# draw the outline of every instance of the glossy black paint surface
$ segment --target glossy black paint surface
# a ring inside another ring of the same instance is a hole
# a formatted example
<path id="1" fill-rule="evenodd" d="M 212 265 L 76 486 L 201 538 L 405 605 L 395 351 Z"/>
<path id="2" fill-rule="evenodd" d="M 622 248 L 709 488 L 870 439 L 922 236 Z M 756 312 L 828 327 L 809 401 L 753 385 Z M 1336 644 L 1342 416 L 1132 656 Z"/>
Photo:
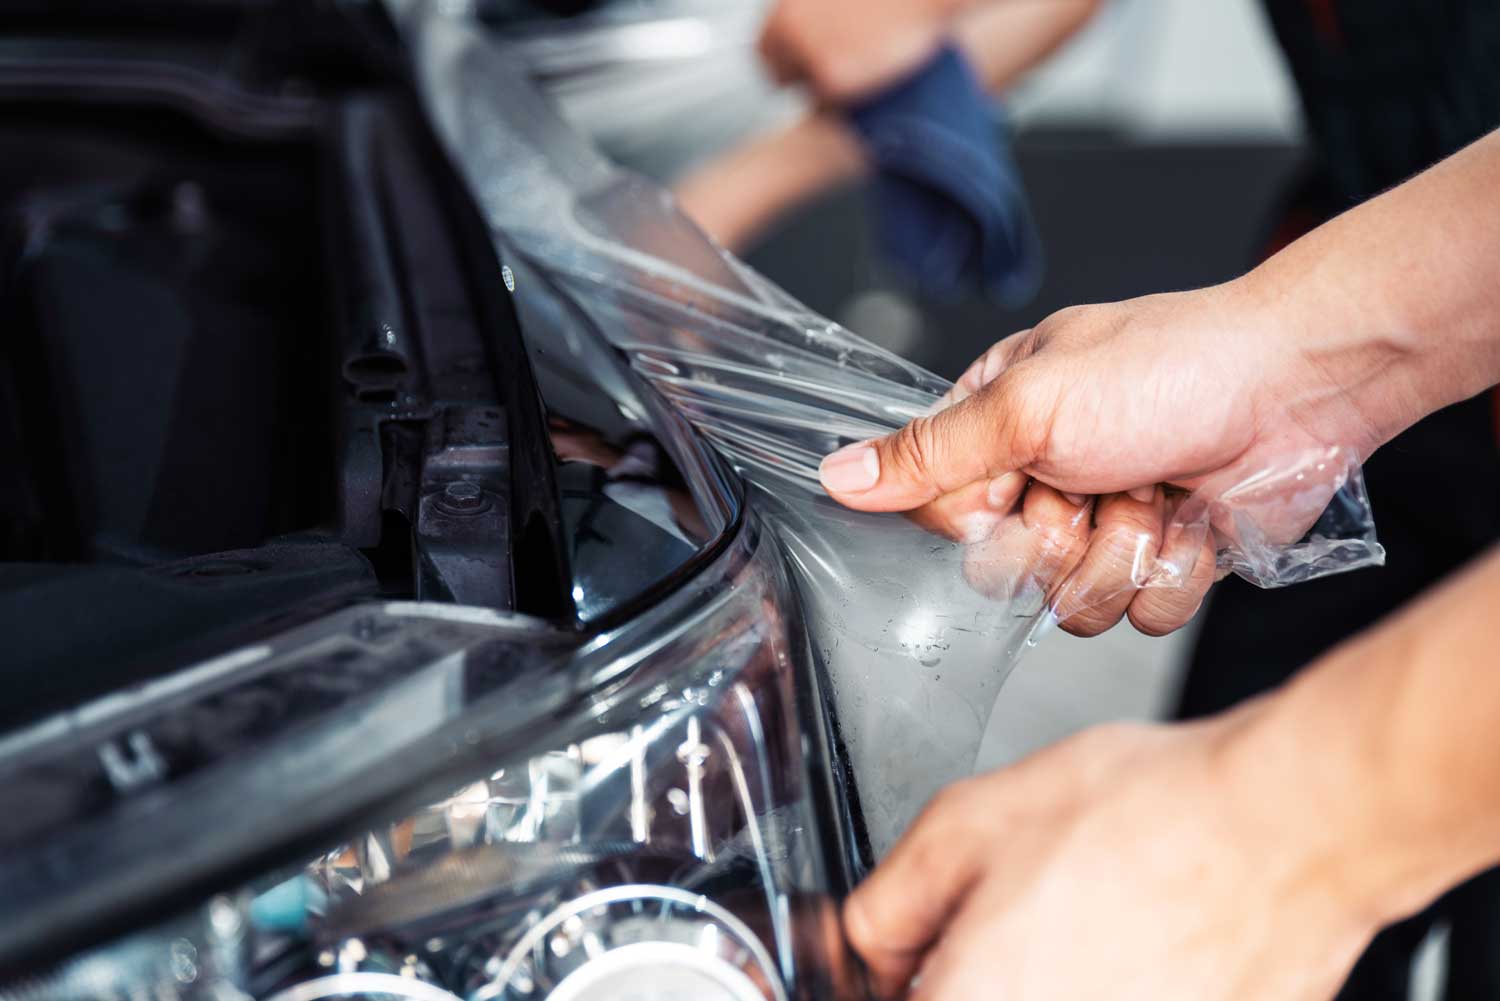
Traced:
<path id="1" fill-rule="evenodd" d="M 63 201 L 82 223 L 41 227 L 23 211 L 4 254 L 0 309 L 21 317 L 32 354 L 0 351 L 0 418 L 16 418 L 0 447 L 22 473 L 0 492 L 0 516 L 22 514 L 41 530 L 0 535 L 0 633 L 11 639 L 0 672 L 12 695 L 0 720 L 0 778 L 10 809 L 1 826 L 0 982 L 162 917 L 316 849 L 354 824 L 443 795 L 488 760 L 596 728 L 585 698 L 639 696 L 631 657 L 734 589 L 759 537 L 745 522 L 736 483 L 701 441 L 536 274 L 504 266 L 464 187 L 438 152 L 389 50 L 367 61 L 346 51 L 289 89 L 273 73 L 194 89 L 195 76 L 125 44 L 41 68 L 0 58 L 0 109 L 54 122 L 51 154 L 103 191 L 94 201 Z M 844 885 L 846 805 L 826 761 L 826 721 L 790 596 L 778 571 L 757 611 L 785 608 L 791 628 L 771 672 L 780 695 L 766 723 L 787 800 L 807 795 L 818 822 L 804 829 L 836 885 Z M 63 324 L 57 310 L 84 295 L 84 283 L 38 283 L 34 269 L 61 252 L 93 262 L 161 261 L 145 284 L 124 281 Z M 152 369 L 169 383 L 155 391 L 94 398 L 76 413 L 62 388 L 77 374 L 55 350 L 60 330 L 117 387 Z M 192 170 L 180 142 L 237 183 L 249 164 L 277 209 L 266 224 L 219 174 Z M 79 160 L 77 140 L 102 117 L 114 117 L 132 157 Z M 0 210 L 34 205 L 36 176 L 0 168 Z M 100 433 L 116 442 L 108 474 L 70 462 L 79 440 Z M 393 629 L 393 598 L 464 606 Z M 716 658 L 717 632 L 683 632 L 684 662 Z M 103 497 L 101 518 L 37 501 L 47 495 Z M 153 516 L 121 532 L 119 491 L 145 501 Z M 241 517 L 221 518 L 204 490 L 224 492 Z M 130 461 L 148 428 L 159 463 Z M 183 376 L 183 358 L 206 359 L 213 378 Z M 184 474 L 178 489 L 162 490 L 159 468 Z M 197 407 L 189 421 L 173 403 L 189 390 Z M 667 681 L 680 664 L 667 657 L 654 669 Z M 363 24 L 350 38 L 380 37 L 381 28 Z"/>
<path id="2" fill-rule="evenodd" d="M 13 638 L 0 675 L 11 688 L 0 727 L 34 719 L 131 680 L 144 680 L 286 619 L 362 595 L 418 598 L 524 611 L 572 630 L 638 612 L 706 556 L 736 518 L 733 493 L 704 450 L 677 426 L 663 432 L 627 369 L 586 334 L 540 314 L 520 323 L 488 230 L 415 109 L 396 40 L 375 10 L 252 8 L 229 18 L 197 9 L 182 22 L 82 4 L 64 25 L 33 10 L 14 12 L 0 50 L 0 308 L 8 333 L 0 353 L 0 632 Z M 206 587 L 163 586 L 224 553 L 241 568 Z"/>

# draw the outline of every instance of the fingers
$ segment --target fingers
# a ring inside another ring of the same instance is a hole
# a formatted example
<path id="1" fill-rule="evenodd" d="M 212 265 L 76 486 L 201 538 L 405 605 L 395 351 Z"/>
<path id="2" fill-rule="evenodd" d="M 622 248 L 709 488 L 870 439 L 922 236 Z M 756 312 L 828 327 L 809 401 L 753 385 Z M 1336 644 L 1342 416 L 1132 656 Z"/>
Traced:
<path id="1" fill-rule="evenodd" d="M 1132 625 L 1143 634 L 1155 636 L 1165 635 L 1183 626 L 1195 615 L 1216 578 L 1216 556 L 1214 540 L 1206 525 L 1187 526 L 1176 533 L 1169 529 L 1168 539 L 1158 558 L 1158 565 L 1167 569 L 1173 579 L 1171 586 L 1150 587 L 1135 593 L 1127 613 Z"/>
<path id="2" fill-rule="evenodd" d="M 1137 593 L 1154 570 L 1160 549 L 1165 503 L 1161 489 L 1147 488 L 1134 494 L 1114 494 L 1097 498 L 1086 554 L 1052 600 L 1052 609 L 1064 631 L 1089 638 L 1108 630 L 1125 615 Z"/>
<path id="3" fill-rule="evenodd" d="M 992 816 L 976 816 L 975 780 L 953 784 L 937 795 L 871 876 L 852 893 L 844 907 L 844 924 L 851 944 L 866 963 L 879 997 L 901 996 L 922 959 L 981 872 L 986 853 L 991 852 L 999 834 Z"/>
<path id="4" fill-rule="evenodd" d="M 777 4 L 773 9 L 764 27 L 757 46 L 758 53 L 772 81 L 779 85 L 786 85 L 802 76 L 794 50 L 786 41 L 787 29 L 785 25 L 787 15 L 782 4 Z"/>
<path id="5" fill-rule="evenodd" d="M 940 411 L 977 393 L 1001 374 L 1030 342 L 1029 330 L 1015 334 L 996 343 L 970 365 L 934 408 L 934 412 Z"/>
<path id="6" fill-rule="evenodd" d="M 868 511 L 911 511 L 972 483 L 1022 469 L 1036 458 L 1038 436 L 1030 432 L 1047 418 L 1035 408 L 1023 408 L 1018 398 L 1017 381 L 1006 374 L 985 385 L 978 393 L 936 414 L 916 419 L 889 437 L 846 447 L 826 457 L 819 470 L 823 486 L 834 499 L 851 508 Z"/>
<path id="7" fill-rule="evenodd" d="M 1013 996 L 996 984 L 996 968 L 985 959 L 1008 953 L 1012 943 L 996 941 L 994 924 L 999 910 L 1006 902 L 985 898 L 988 887 L 976 886 L 945 925 L 941 938 L 924 957 L 906 1001 L 956 1001 Z"/>
<path id="8" fill-rule="evenodd" d="M 1022 504 L 987 538 L 966 547 L 964 573 L 969 585 L 994 600 L 1013 603 L 1018 614 L 1040 611 L 1049 602 L 1058 585 L 1065 581 L 1088 549 L 1091 501 L 1086 498 L 1071 498 L 1043 484 L 1034 482 L 1028 486 Z"/>
<path id="9" fill-rule="evenodd" d="M 1015 603 L 1019 612 L 1049 607 L 1064 631 L 1085 637 L 1098 635 L 1128 616 L 1135 628 L 1149 635 L 1164 635 L 1182 626 L 1193 617 L 1214 580 L 1214 541 L 1206 526 L 1173 524 L 1177 501 L 1158 487 L 1090 499 L 1071 497 L 1034 481 L 1026 489 L 1021 505 L 1009 513 L 977 511 L 976 488 L 968 488 L 921 508 L 912 519 L 966 545 L 964 572 L 969 585 L 994 600 Z"/>
<path id="10" fill-rule="evenodd" d="M 779 82 L 805 82 L 820 101 L 844 105 L 891 83 L 917 67 L 939 47 L 947 29 L 948 14 L 925 0 L 777 0 L 763 26 L 760 49 L 765 62 Z"/>
<path id="11" fill-rule="evenodd" d="M 1028 480 L 1025 474 L 1012 472 L 990 480 L 980 480 L 941 497 L 909 514 L 910 520 L 929 531 L 953 541 L 968 544 L 979 544 L 994 536 L 999 529 L 1004 518 L 1012 512 L 1026 488 Z"/>
<path id="12" fill-rule="evenodd" d="M 1002 379 L 1016 362 L 1029 354 L 1035 340 L 1027 330 L 1001 340 L 978 358 L 927 415 L 886 438 L 849 446 L 827 457 L 820 471 L 825 489 L 838 501 L 856 509 L 874 511 L 912 510 L 981 480 L 989 480 L 1021 469 L 1035 456 L 1040 438 L 1026 430 L 1044 426 L 1045 414 L 1023 408 L 1018 379 Z"/>

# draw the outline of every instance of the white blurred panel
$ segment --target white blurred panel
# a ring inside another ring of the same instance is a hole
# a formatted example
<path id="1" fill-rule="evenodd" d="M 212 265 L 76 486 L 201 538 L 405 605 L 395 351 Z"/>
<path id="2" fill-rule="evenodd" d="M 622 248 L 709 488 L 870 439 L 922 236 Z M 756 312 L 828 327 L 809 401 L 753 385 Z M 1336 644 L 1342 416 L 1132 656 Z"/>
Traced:
<path id="1" fill-rule="evenodd" d="M 1114 125 L 1149 138 L 1227 135 L 1238 137 L 1294 138 L 1300 133 L 1300 116 L 1293 84 L 1258 0 L 1117 0 L 1051 62 L 1018 87 L 1012 98 L 1014 113 L 1020 123 L 1039 125 Z"/>

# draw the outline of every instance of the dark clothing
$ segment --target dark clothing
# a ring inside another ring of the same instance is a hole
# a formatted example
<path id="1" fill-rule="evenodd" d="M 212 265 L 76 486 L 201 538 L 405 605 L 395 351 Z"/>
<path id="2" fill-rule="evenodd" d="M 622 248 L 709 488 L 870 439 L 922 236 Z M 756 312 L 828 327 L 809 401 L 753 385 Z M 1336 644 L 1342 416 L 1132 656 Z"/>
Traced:
<path id="1" fill-rule="evenodd" d="M 1325 218 L 1379 193 L 1500 126 L 1500 0 L 1264 0 L 1301 92 L 1314 156 L 1314 172 L 1290 203 L 1287 219 L 1270 241 L 1272 251 Z M 1211 600 L 1178 708 L 1183 718 L 1214 713 L 1282 683 L 1307 662 L 1407 602 L 1500 539 L 1500 454 L 1496 447 L 1496 414 L 1491 393 L 1433 414 L 1378 451 L 1365 465 L 1367 486 L 1389 562 L 1385 568 L 1317 581 L 1286 590 L 1260 591 L 1234 578 L 1220 586 Z M 1476 1001 L 1500 997 L 1500 875 L 1493 871 L 1453 891 L 1422 915 L 1387 930 L 1372 943 L 1339 996 L 1340 1001 L 1407 1001 L 1412 954 L 1436 922 L 1451 924 L 1445 1001 Z"/>
<path id="2" fill-rule="evenodd" d="M 947 45 L 912 73 L 845 109 L 848 121 L 863 144 L 874 169 L 872 213 L 882 254 L 899 265 L 929 297 L 950 301 L 977 290 L 1003 304 L 1020 304 L 1034 297 L 1042 277 L 1042 250 L 1021 178 L 1004 131 L 996 129 L 996 107 L 960 50 Z"/>
<path id="3" fill-rule="evenodd" d="M 1500 463 L 1496 457 L 1492 398 L 1487 394 L 1440 411 L 1406 431 L 1377 452 L 1365 463 L 1365 478 L 1380 538 L 1388 553 L 1386 567 L 1324 578 L 1283 589 L 1261 590 L 1233 577 L 1218 585 L 1212 598 L 1181 699 L 1180 711 L 1185 717 L 1211 714 L 1284 682 L 1292 673 L 1343 639 L 1373 624 L 1473 558 L 1500 536 Z"/>
<path id="4" fill-rule="evenodd" d="M 1347 207 L 1376 195 L 1500 126 L 1500 2 L 1485 0 L 1263 0 L 1300 92 L 1309 134 L 1330 188 Z"/>

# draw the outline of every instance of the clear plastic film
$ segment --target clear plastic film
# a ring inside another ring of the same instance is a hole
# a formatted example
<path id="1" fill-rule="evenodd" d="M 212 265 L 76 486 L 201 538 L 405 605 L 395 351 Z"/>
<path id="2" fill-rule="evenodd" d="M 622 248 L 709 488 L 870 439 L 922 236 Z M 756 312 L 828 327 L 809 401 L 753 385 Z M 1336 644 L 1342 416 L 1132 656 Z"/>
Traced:
<path id="1" fill-rule="evenodd" d="M 1199 572 L 1211 541 L 1219 573 L 1233 572 L 1261 586 L 1276 586 L 1383 561 L 1355 455 L 1337 447 L 1306 450 L 1263 470 L 1162 499 L 1163 527 L 1127 545 L 1128 572 L 1102 581 L 1070 562 L 1068 540 L 1032 526 L 1024 496 L 980 537 L 956 542 L 930 533 L 900 515 L 857 513 L 835 504 L 820 488 L 817 472 L 822 456 L 845 444 L 888 434 L 932 410 L 950 384 L 814 314 L 716 246 L 676 212 L 666 192 L 606 162 L 565 126 L 527 84 L 525 71 L 468 24 L 412 4 L 406 20 L 421 85 L 437 128 L 490 220 L 522 313 L 566 309 L 629 357 L 634 367 L 744 476 L 752 514 L 772 528 L 797 577 L 809 632 L 827 670 L 845 748 L 853 765 L 874 850 L 883 854 L 936 788 L 971 771 L 999 687 L 1024 650 L 1054 620 L 1106 604 L 1134 588 L 1181 589 Z M 1088 506 L 1070 528 L 1088 534 Z"/>

